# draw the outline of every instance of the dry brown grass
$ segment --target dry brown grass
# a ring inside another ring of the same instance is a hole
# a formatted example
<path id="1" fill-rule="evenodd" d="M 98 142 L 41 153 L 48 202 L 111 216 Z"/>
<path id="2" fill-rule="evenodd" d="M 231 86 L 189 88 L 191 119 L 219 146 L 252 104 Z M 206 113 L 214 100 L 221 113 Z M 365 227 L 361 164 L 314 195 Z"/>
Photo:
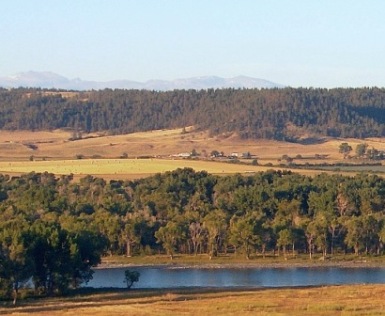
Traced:
<path id="1" fill-rule="evenodd" d="M 0 161 L 0 173 L 9 174 L 19 174 L 31 172 L 47 172 L 55 174 L 72 174 L 81 176 L 88 174 L 101 177 L 111 176 L 116 179 L 130 179 L 143 177 L 174 170 L 178 168 L 185 168 L 189 167 L 197 171 L 206 171 L 211 174 L 220 175 L 226 175 L 238 173 L 243 174 L 250 174 L 270 169 L 272 167 L 247 165 L 222 162 L 200 160 L 170 159 L 96 159 L 82 160 L 60 160 L 38 161 L 24 161 L 8 162 Z M 305 170 L 301 170 L 301 173 L 312 175 L 320 171 Z"/>
<path id="2" fill-rule="evenodd" d="M 23 306 L 12 308 L 0 308 L 0 314 L 5 315 L 9 314 L 16 315 L 64 315 L 68 316 L 89 315 L 97 316 L 106 315 L 155 315 L 159 316 L 166 315 L 258 315 L 381 315 L 385 313 L 385 285 L 354 285 L 352 286 L 339 286 L 304 288 L 267 289 L 245 290 L 208 290 L 200 289 L 141 291 L 121 291 L 90 295 L 85 295 L 68 298 L 45 299 L 27 302 L 22 302 Z"/>
<path id="3" fill-rule="evenodd" d="M 113 136 L 101 134 L 84 134 L 82 140 L 70 141 L 73 132 L 64 130 L 34 132 L 20 131 L 0 131 L 0 172 L 15 173 L 34 171 L 38 172 L 45 171 L 62 174 L 72 173 L 76 175 L 92 174 L 109 178 L 124 179 L 141 177 L 181 167 L 191 167 L 197 170 L 206 170 L 211 173 L 220 174 L 242 173 L 246 171 L 264 171 L 272 167 L 257 167 L 208 162 L 197 162 L 189 160 L 164 160 L 164 158 L 183 152 L 190 152 L 194 149 L 203 156 L 208 155 L 214 150 L 222 151 L 227 155 L 233 152 L 243 153 L 248 152 L 256 156 L 261 165 L 269 163 L 278 164 L 282 155 L 288 155 L 293 158 L 300 154 L 304 159 L 296 159 L 295 163 L 318 163 L 322 162 L 331 163 L 343 161 L 342 155 L 338 153 L 340 142 L 348 142 L 353 148 L 364 141 L 352 139 L 343 140 L 339 139 L 329 139 L 305 145 L 304 144 L 262 140 L 244 140 L 234 135 L 226 135 L 211 137 L 205 132 L 198 132 L 189 127 L 186 133 L 182 133 L 182 129 L 168 130 L 162 130 Z M 147 156 L 162 156 L 164 161 L 152 160 L 151 165 L 144 161 L 135 163 L 131 160 L 116 159 L 124 154 L 131 158 Z M 385 139 L 369 139 L 365 141 L 370 147 L 374 147 L 379 150 L 385 150 Z M 304 174 L 311 175 L 319 173 L 319 171 L 299 171 Z M 328 155 L 325 160 L 314 159 L 316 155 Z M 79 155 L 89 159 L 82 161 L 72 160 Z M 17 161 L 25 161 L 24 165 L 17 165 Z M 31 155 L 35 161 L 29 162 Z"/>
<path id="4" fill-rule="evenodd" d="M 194 148 L 197 152 L 210 154 L 213 150 L 223 151 L 227 155 L 233 152 L 243 153 L 248 152 L 255 155 L 260 159 L 270 159 L 274 161 L 286 154 L 293 157 L 297 155 L 314 158 L 314 154 L 328 155 L 330 159 L 342 160 L 342 155 L 338 153 L 338 148 L 341 142 L 348 142 L 353 146 L 364 141 L 351 139 L 346 140 L 336 139 L 330 139 L 306 145 L 297 143 L 282 142 L 267 140 L 244 140 L 234 135 L 210 137 L 207 132 L 196 132 L 191 129 L 185 135 L 180 128 L 173 130 L 162 130 L 113 136 L 100 134 L 84 134 L 83 139 L 75 141 L 68 141 L 72 135 L 71 131 L 64 130 L 31 132 L 25 131 L 0 131 L 0 154 L 2 159 L 27 159 L 32 155 L 39 157 L 51 157 L 55 159 L 72 158 L 79 154 L 89 157 L 97 155 L 107 158 L 116 158 L 126 153 L 131 157 L 149 155 L 153 156 L 177 154 L 181 152 L 191 152 Z M 385 139 L 369 139 L 365 141 L 370 147 L 374 147 L 380 150 L 385 150 Z M 34 150 L 26 145 L 33 144 L 38 148 Z"/>

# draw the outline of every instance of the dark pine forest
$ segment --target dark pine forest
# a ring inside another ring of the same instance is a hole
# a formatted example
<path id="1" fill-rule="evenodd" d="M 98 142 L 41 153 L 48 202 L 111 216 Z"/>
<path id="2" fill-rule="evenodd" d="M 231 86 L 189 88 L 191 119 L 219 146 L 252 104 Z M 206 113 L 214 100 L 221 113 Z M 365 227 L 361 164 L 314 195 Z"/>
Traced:
<path id="1" fill-rule="evenodd" d="M 76 92 L 69 98 L 64 92 L 49 90 L 19 88 L 10 90 L 0 89 L 0 129 L 11 130 L 48 130 L 62 128 L 70 128 L 90 132 L 107 131 L 112 134 L 118 134 L 159 129 L 180 128 L 191 125 L 202 130 L 209 130 L 212 135 L 228 132 L 236 132 L 242 137 L 297 141 L 299 134 L 310 133 L 314 136 L 349 137 L 359 138 L 385 136 L 385 89 L 373 88 L 345 89 L 314 89 L 310 88 L 258 89 L 177 90 L 168 92 L 162 92 L 139 90 L 111 90 Z"/>

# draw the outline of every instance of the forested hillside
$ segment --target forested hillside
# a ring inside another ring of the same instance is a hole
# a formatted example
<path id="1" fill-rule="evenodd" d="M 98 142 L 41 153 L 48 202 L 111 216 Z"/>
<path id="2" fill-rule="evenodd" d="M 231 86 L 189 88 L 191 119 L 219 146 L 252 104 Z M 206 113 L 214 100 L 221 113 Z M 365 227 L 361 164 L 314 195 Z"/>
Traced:
<path id="1" fill-rule="evenodd" d="M 267 89 L 248 89 L 188 90 L 179 90 L 168 92 L 160 92 L 140 90 L 109 90 L 67 93 L 35 89 L 0 89 L 0 129 L 15 130 L 45 130 L 63 128 L 71 128 L 87 132 L 108 131 L 115 134 L 190 126 L 209 131 L 213 134 L 228 132 L 235 132 L 245 138 L 260 138 L 295 141 L 303 135 L 365 138 L 385 135 L 385 89 L 372 88 L 352 89 L 307 89 L 303 88 Z"/>

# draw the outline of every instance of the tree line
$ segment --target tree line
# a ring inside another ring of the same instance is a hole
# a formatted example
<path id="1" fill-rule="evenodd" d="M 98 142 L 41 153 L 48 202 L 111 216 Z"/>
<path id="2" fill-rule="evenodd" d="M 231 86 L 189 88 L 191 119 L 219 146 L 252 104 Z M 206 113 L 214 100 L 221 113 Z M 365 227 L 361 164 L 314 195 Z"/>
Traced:
<path id="1" fill-rule="evenodd" d="M 314 177 L 279 171 L 268 171 L 246 176 L 236 175 L 220 177 L 186 168 L 133 181 L 106 181 L 100 178 L 87 176 L 74 183 L 71 175 L 57 177 L 48 173 L 31 173 L 18 177 L 0 176 L 0 287 L 3 296 L 12 295 L 16 298 L 20 284 L 27 280 L 32 282 L 35 293 L 43 295 L 61 294 L 71 288 L 75 288 L 92 277 L 92 267 L 100 263 L 101 257 L 114 254 L 129 256 L 144 254 L 167 253 L 171 258 L 176 254 L 207 254 L 212 258 L 219 254 L 232 252 L 241 253 L 248 258 L 253 254 L 258 253 L 263 256 L 268 252 L 286 256 L 298 253 L 306 253 L 311 258 L 316 254 L 324 257 L 339 253 L 372 254 L 383 255 L 385 238 L 385 180 L 375 175 L 359 175 L 355 177 L 322 174 Z"/>
<path id="2" fill-rule="evenodd" d="M 179 90 L 163 92 L 140 90 L 114 90 L 108 89 L 97 91 L 74 92 L 73 96 L 69 97 L 62 91 L 20 88 L 10 90 L 0 89 L 0 129 L 15 130 L 21 129 L 34 130 L 46 130 L 62 128 L 70 128 L 76 131 L 93 132 L 108 131 L 113 134 L 118 134 L 159 129 L 181 128 L 192 125 L 201 130 L 208 130 L 214 135 L 233 131 L 245 138 L 260 138 L 297 141 L 300 134 L 309 133 L 316 136 L 349 137 L 360 138 L 385 136 L 385 89 L 374 88 L 340 89 L 287 88 L 281 89 L 235 89 Z"/>

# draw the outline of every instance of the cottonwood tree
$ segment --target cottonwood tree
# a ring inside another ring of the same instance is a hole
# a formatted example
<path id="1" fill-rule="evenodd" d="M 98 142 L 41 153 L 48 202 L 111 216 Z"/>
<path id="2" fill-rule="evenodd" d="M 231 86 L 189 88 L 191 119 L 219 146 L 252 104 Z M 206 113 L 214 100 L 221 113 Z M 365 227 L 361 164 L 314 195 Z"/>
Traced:
<path id="1" fill-rule="evenodd" d="M 174 256 L 175 248 L 177 245 L 178 241 L 185 237 L 183 233 L 183 231 L 182 227 L 178 225 L 178 223 L 171 221 L 170 221 L 165 225 L 167 226 L 160 227 L 159 230 L 155 232 L 155 237 L 157 238 L 157 242 L 162 244 L 163 248 L 165 249 L 171 260 L 173 260 Z"/>
<path id="2" fill-rule="evenodd" d="M 217 256 L 220 243 L 225 239 L 227 227 L 226 215 L 223 210 L 216 209 L 208 214 L 204 217 L 203 222 L 204 227 L 207 231 L 208 245 L 208 250 L 210 259 Z"/>
<path id="3" fill-rule="evenodd" d="M 190 238 L 193 248 L 193 252 L 195 256 L 197 255 L 198 251 L 198 249 L 201 249 L 203 241 L 204 241 L 205 234 L 206 232 L 202 224 L 198 222 L 192 222 L 189 226 L 189 234 Z"/>
<path id="4" fill-rule="evenodd" d="M 277 211 L 273 220 L 272 225 L 277 235 L 277 246 L 282 248 L 284 250 L 284 254 L 286 257 L 286 252 L 287 246 L 292 245 L 292 251 L 293 257 L 295 252 L 295 232 L 297 228 L 300 228 L 300 224 L 301 220 L 300 213 L 301 204 L 299 200 L 295 199 L 290 200 L 284 199 L 279 201 L 277 207 Z M 286 230 L 285 231 L 281 233 L 282 230 Z"/>
<path id="5" fill-rule="evenodd" d="M 134 245 L 140 244 L 142 236 L 144 236 L 146 227 L 146 220 L 141 214 L 137 214 L 127 213 L 125 217 L 122 220 L 121 238 L 122 242 L 125 246 L 126 254 L 127 258 L 132 256 L 132 249 Z"/>
<path id="6" fill-rule="evenodd" d="M 236 247 L 241 247 L 245 253 L 246 259 L 249 259 L 250 257 L 251 248 L 261 243 L 261 237 L 258 233 L 257 228 L 259 219 L 255 215 L 251 214 L 247 214 L 246 216 L 240 217 L 235 216 L 231 219 L 230 224 L 230 233 L 229 238 L 230 242 Z"/>
<path id="7" fill-rule="evenodd" d="M 29 234 L 28 223 L 22 217 L 19 216 L 7 222 L 0 224 L 0 280 L 4 281 L 0 284 L 5 287 L 5 292 L 13 292 L 13 304 L 16 305 L 20 286 L 32 276 L 34 267 L 28 250 Z"/>
<path id="8" fill-rule="evenodd" d="M 335 210 L 336 209 L 335 194 L 329 190 L 318 192 L 314 191 L 310 192 L 308 198 L 309 214 L 311 217 L 309 225 L 305 229 L 306 233 L 309 238 L 308 241 L 312 241 L 312 246 L 315 246 L 322 250 L 323 258 L 326 258 L 329 239 L 329 233 L 331 233 L 331 253 L 333 250 L 333 245 L 334 239 L 340 227 Z M 313 251 L 309 248 L 310 257 Z"/>
<path id="9" fill-rule="evenodd" d="M 324 214 L 319 213 L 317 215 L 308 226 L 309 230 L 313 230 L 314 236 L 314 245 L 319 249 L 321 249 L 322 253 L 322 258 L 325 259 L 327 254 L 328 238 L 328 223 L 326 218 Z"/>
<path id="10" fill-rule="evenodd" d="M 360 217 L 353 216 L 345 222 L 344 227 L 345 225 L 346 231 L 345 242 L 347 246 L 352 248 L 354 249 L 354 253 L 358 256 L 360 251 L 364 246 L 363 229 L 363 225 L 362 221 Z"/>
<path id="11" fill-rule="evenodd" d="M 33 242 L 31 245 L 31 256 L 33 260 L 35 268 L 33 276 L 33 281 L 36 289 L 47 295 L 52 295 L 56 292 L 61 293 L 65 292 L 68 288 L 71 281 L 71 253 L 70 244 L 67 232 L 61 228 L 59 224 L 53 223 L 47 223 L 40 220 L 34 222 L 31 228 L 33 236 Z"/>
<path id="12" fill-rule="evenodd" d="M 96 226 L 96 231 L 102 234 L 108 241 L 108 253 L 111 255 L 119 249 L 119 237 L 125 234 L 125 228 L 119 215 L 117 214 L 111 213 L 106 210 L 102 208 L 97 210 L 92 216 L 94 220 L 92 224 Z"/>

